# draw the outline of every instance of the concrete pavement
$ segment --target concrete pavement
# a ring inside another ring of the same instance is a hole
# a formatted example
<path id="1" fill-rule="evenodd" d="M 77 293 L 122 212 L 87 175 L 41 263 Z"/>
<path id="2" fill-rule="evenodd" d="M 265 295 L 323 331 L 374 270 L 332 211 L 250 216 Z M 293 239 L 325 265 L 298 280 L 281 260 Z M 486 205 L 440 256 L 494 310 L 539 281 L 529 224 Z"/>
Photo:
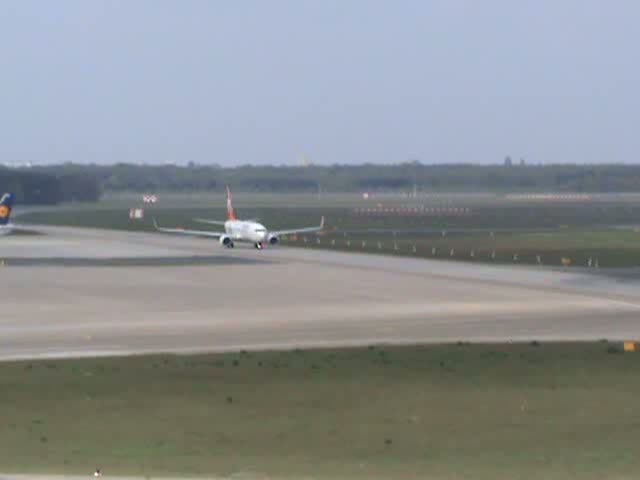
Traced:
<path id="1" fill-rule="evenodd" d="M 579 340 L 640 338 L 640 288 L 637 282 L 574 271 L 554 271 L 540 268 L 495 266 L 289 248 L 271 248 L 260 252 L 249 248 L 224 249 L 215 241 L 166 235 L 50 227 L 40 227 L 46 236 L 11 236 L 0 239 L 1 260 L 0 275 L 4 301 L 0 310 L 0 359 L 110 355 L 155 352 L 183 352 L 415 342 L 537 340 Z"/>

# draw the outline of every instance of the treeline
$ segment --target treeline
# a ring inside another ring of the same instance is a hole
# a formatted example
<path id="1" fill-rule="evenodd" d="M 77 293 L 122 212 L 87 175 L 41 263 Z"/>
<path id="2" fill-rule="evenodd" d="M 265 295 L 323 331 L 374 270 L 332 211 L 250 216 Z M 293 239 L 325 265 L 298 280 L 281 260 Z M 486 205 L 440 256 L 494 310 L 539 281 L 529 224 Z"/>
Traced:
<path id="1" fill-rule="evenodd" d="M 34 169 L 10 169 L 0 168 L 0 195 L 5 192 L 10 192 L 14 194 L 18 203 L 28 205 L 53 205 L 62 202 L 80 201 L 87 202 L 94 202 L 100 199 L 101 191 L 99 180 L 89 172 L 45 172 Z"/>
<path id="2" fill-rule="evenodd" d="M 70 164 L 33 168 L 28 171 L 33 175 L 47 175 L 57 178 L 60 190 L 58 194 L 62 199 L 90 200 L 99 196 L 101 190 L 112 192 L 132 191 L 139 192 L 156 192 L 221 191 L 227 183 L 239 191 L 264 192 L 319 192 L 409 191 L 415 188 L 420 191 L 436 191 L 539 192 L 543 191 L 592 192 L 640 192 L 640 165 L 548 165 L 544 166 L 514 165 L 425 165 L 418 163 L 406 163 L 395 165 L 271 166 L 243 166 L 232 168 L 198 165 L 181 166 L 171 165 L 136 165 L 126 164 L 104 165 L 88 165 Z M 61 185 L 66 179 L 73 179 L 70 185 Z"/>

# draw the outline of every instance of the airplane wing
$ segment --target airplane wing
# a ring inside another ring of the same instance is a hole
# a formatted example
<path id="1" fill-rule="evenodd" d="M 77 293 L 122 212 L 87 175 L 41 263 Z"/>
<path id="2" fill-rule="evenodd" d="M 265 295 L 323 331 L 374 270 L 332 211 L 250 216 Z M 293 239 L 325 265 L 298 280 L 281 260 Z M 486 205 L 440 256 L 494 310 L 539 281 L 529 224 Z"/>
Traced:
<path id="1" fill-rule="evenodd" d="M 309 233 L 319 231 L 324 228 L 324 217 L 322 215 L 320 225 L 315 227 L 311 227 L 291 229 L 274 231 L 269 231 L 270 234 L 279 236 L 283 235 L 287 235 L 301 233 Z"/>
<path id="2" fill-rule="evenodd" d="M 8 224 L 6 225 L 0 225 L 0 236 L 3 236 L 11 234 L 20 233 L 37 233 L 37 230 L 30 226 L 26 226 L 13 224 Z"/>
<path id="3" fill-rule="evenodd" d="M 202 231 L 198 230 L 189 230 L 181 228 L 165 228 L 159 227 L 155 219 L 153 219 L 154 226 L 156 230 L 164 233 L 168 233 L 185 235 L 206 237 L 215 238 L 219 238 L 224 235 L 227 235 L 223 232 Z"/>
<path id="4" fill-rule="evenodd" d="M 225 222 L 227 221 L 210 220 L 208 219 L 194 218 L 193 221 L 200 223 L 206 224 L 219 225 L 224 226 Z"/>

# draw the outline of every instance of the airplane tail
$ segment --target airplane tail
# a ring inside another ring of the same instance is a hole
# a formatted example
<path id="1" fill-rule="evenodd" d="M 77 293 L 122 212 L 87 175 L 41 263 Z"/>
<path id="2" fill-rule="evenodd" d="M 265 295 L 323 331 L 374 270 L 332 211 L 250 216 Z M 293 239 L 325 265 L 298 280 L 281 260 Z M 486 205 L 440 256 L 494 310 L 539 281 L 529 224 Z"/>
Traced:
<path id="1" fill-rule="evenodd" d="M 237 217 L 235 213 L 234 209 L 232 205 L 232 194 L 230 189 L 229 186 L 226 186 L 226 190 L 227 210 L 227 219 L 230 220 L 237 220 Z"/>
<path id="2" fill-rule="evenodd" d="M 10 193 L 5 193 L 0 200 L 0 226 L 7 225 L 9 221 L 14 201 L 14 195 Z"/>

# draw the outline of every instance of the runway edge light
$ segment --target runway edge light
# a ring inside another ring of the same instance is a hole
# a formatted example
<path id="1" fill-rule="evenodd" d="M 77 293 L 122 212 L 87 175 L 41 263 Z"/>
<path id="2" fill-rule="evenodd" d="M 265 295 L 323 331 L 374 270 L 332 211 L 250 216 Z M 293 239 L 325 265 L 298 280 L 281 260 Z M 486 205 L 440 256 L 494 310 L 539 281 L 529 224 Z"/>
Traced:
<path id="1" fill-rule="evenodd" d="M 639 346 L 638 343 L 634 342 L 624 342 L 624 351 L 627 352 L 635 352 L 639 350 Z"/>

